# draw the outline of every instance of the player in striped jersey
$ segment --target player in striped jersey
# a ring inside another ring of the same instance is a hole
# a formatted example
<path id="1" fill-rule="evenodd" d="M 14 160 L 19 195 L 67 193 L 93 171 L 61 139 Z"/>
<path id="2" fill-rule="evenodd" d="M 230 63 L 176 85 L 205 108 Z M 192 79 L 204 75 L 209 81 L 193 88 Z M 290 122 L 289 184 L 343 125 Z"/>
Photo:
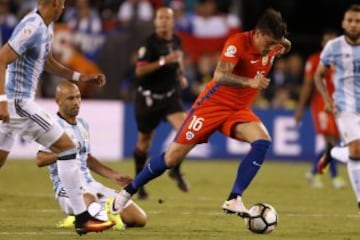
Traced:
<path id="1" fill-rule="evenodd" d="M 81 97 L 79 88 L 75 84 L 68 81 L 64 81 L 59 84 L 56 89 L 56 102 L 58 106 L 57 121 L 65 130 L 75 144 L 78 152 L 77 157 L 82 177 L 81 180 L 81 185 L 85 201 L 89 207 L 92 203 L 95 206 L 100 204 L 100 209 L 106 206 L 106 202 L 110 203 L 112 198 L 116 196 L 117 192 L 103 185 L 94 179 L 89 169 L 101 176 L 114 181 L 121 186 L 129 182 L 131 178 L 116 171 L 104 165 L 94 156 L 90 152 L 90 137 L 88 124 L 83 118 L 77 117 L 80 110 Z M 55 193 L 55 197 L 63 212 L 68 215 L 74 215 L 73 209 L 59 177 L 56 162 L 56 154 L 52 153 L 50 149 L 41 146 L 37 156 L 37 164 L 39 167 L 48 166 L 53 187 Z M 128 227 L 143 227 L 146 223 L 146 214 L 135 202 L 129 201 L 123 212 L 119 215 L 114 215 L 107 213 L 110 219 L 117 223 L 113 228 L 117 230 L 123 229 L 123 223 Z M 73 217 L 69 217 L 65 219 L 73 219 Z M 70 226 L 74 225 L 70 222 Z"/>
<path id="2" fill-rule="evenodd" d="M 348 156 L 347 167 L 350 181 L 353 187 L 357 200 L 360 211 L 360 4 L 354 4 L 347 9 L 342 20 L 342 26 L 344 34 L 328 42 L 325 46 L 320 56 L 320 62 L 315 73 L 314 79 L 318 89 L 325 101 L 325 110 L 328 112 L 335 112 L 336 121 L 342 142 L 342 143 L 348 147 Z M 332 98 L 329 94 L 323 79 L 328 67 L 335 67 L 334 84 L 335 88 Z"/>
<path id="3" fill-rule="evenodd" d="M 38 0 L 37 9 L 24 17 L 15 28 L 9 40 L 0 50 L 0 167 L 4 164 L 17 135 L 35 141 L 44 146 L 48 147 L 57 154 L 57 160 L 59 175 L 71 201 L 76 216 L 75 229 L 79 234 L 95 231 L 101 231 L 110 228 L 115 224 L 111 221 L 94 219 L 88 212 L 80 190 L 80 170 L 76 160 L 76 147 L 60 125 L 34 101 L 39 77 L 43 71 L 55 74 L 66 79 L 71 79 L 77 81 L 95 82 L 101 86 L 105 83 L 105 75 L 99 74 L 85 75 L 71 70 L 62 65 L 53 58 L 51 51 L 51 40 L 53 36 L 53 22 L 58 20 L 64 9 L 65 0 Z"/>

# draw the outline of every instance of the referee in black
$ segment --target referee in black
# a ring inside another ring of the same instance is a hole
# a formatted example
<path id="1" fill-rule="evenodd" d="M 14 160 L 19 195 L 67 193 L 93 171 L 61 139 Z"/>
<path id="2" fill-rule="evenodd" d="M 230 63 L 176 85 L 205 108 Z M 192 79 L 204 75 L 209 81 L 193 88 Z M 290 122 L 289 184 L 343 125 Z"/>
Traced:
<path id="1" fill-rule="evenodd" d="M 176 131 L 180 128 L 185 118 L 185 113 L 183 107 L 182 102 L 178 93 L 178 87 L 185 89 L 188 85 L 187 81 L 183 73 L 183 55 L 180 38 L 173 33 L 174 25 L 174 14 L 171 8 L 161 7 L 156 12 L 154 21 L 155 31 L 146 39 L 145 43 L 138 51 L 138 59 L 135 70 L 137 81 L 137 88 L 135 100 L 135 114 L 138 130 L 136 146 L 134 152 L 136 175 L 143 169 L 148 157 L 148 151 L 151 145 L 154 131 L 161 121 L 168 121 Z M 180 164 L 169 171 L 169 176 L 176 181 L 179 189 L 185 192 L 189 191 L 189 186 L 180 171 Z M 148 194 L 143 187 L 138 190 L 138 199 L 146 199 Z"/>

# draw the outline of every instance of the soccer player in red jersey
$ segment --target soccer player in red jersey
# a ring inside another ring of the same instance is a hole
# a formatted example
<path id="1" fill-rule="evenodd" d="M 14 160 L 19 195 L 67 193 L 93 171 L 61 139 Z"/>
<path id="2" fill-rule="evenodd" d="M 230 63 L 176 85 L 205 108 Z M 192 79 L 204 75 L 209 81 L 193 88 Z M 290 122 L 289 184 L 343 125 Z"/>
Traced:
<path id="1" fill-rule="evenodd" d="M 180 163 L 196 144 L 205 143 L 216 130 L 229 137 L 250 143 L 252 148 L 242 161 L 237 171 L 237 175 L 232 189 L 227 200 L 223 205 L 224 212 L 233 213 L 243 217 L 249 217 L 248 211 L 242 201 L 242 194 L 255 176 L 262 164 L 271 142 L 271 138 L 263 123 L 251 110 L 250 106 L 260 90 L 268 87 L 270 79 L 266 78 L 276 57 L 288 52 L 291 47 L 290 41 L 286 39 L 287 27 L 280 13 L 272 9 L 268 9 L 259 20 L 254 30 L 233 35 L 226 42 L 213 77 L 194 103 L 176 137 L 165 153 L 151 160 L 129 185 L 124 188 L 116 197 L 111 208 L 114 213 L 121 212 L 124 205 L 137 190 L 141 186 L 164 173 L 164 171 Z"/>
<path id="2" fill-rule="evenodd" d="M 320 153 L 319 156 L 314 159 L 312 168 L 307 177 L 315 188 L 319 188 L 323 186 L 319 175 L 317 175 L 318 171 L 321 175 L 324 171 L 324 164 L 330 163 L 330 172 L 334 188 L 341 188 L 345 186 L 344 182 L 338 175 L 336 161 L 332 161 L 330 154 L 331 149 L 336 145 L 339 139 L 339 134 L 336 125 L 335 118 L 333 113 L 326 113 L 324 110 L 324 102 L 321 95 L 316 89 L 314 81 L 314 75 L 320 60 L 320 52 L 313 53 L 315 54 L 310 55 L 306 62 L 304 74 L 304 82 L 301 89 L 299 102 L 295 112 L 295 120 L 299 124 L 303 116 L 306 103 L 311 97 L 310 104 L 311 114 L 316 134 L 317 133 L 323 136 L 326 143 L 325 150 Z M 333 78 L 334 70 L 329 68 L 324 78 L 326 82 L 326 86 L 330 95 L 334 92 Z M 328 30 L 323 33 L 321 44 L 322 48 L 330 40 L 337 37 L 337 32 L 333 30 Z M 320 167 L 318 170 L 318 163 Z"/>

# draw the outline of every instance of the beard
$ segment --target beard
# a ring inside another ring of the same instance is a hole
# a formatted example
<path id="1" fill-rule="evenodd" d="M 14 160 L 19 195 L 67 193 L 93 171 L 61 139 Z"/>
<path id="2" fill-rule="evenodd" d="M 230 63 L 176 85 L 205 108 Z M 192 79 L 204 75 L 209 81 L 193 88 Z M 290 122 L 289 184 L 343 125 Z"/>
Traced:
<path id="1" fill-rule="evenodd" d="M 352 41 L 353 43 L 357 43 L 357 41 L 358 41 L 360 37 L 360 33 L 352 33 L 350 32 L 345 30 L 344 32 L 346 37 Z"/>

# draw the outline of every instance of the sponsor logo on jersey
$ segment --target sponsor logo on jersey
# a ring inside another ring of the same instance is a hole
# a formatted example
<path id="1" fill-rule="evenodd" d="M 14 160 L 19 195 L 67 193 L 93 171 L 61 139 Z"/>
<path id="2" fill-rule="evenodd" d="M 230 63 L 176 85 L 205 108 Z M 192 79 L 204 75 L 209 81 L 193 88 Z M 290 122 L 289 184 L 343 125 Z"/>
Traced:
<path id="1" fill-rule="evenodd" d="M 224 54 L 226 57 L 235 57 L 236 51 L 237 53 L 237 48 L 233 45 L 231 45 L 227 47 Z"/>

